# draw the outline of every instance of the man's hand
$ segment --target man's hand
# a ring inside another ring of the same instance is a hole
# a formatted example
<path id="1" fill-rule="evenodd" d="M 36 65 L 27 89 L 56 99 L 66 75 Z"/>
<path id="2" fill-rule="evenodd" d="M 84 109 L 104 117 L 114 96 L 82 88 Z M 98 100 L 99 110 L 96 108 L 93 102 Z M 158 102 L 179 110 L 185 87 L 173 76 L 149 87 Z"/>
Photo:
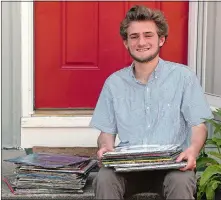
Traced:
<path id="1" fill-rule="evenodd" d="M 112 148 L 102 147 L 98 150 L 97 154 L 97 158 L 99 162 L 98 164 L 100 168 L 102 166 L 101 161 L 101 159 L 104 153 L 109 152 L 115 150 Z"/>
<path id="2" fill-rule="evenodd" d="M 179 155 L 176 161 L 179 162 L 184 161 L 182 160 L 187 160 L 187 166 L 183 168 L 180 169 L 181 171 L 192 170 L 196 168 L 196 159 L 197 155 L 196 150 L 192 147 L 190 147 L 187 149 Z"/>
<path id="3" fill-rule="evenodd" d="M 185 151 L 181 153 L 177 159 L 177 162 L 179 162 L 183 160 L 187 160 L 187 166 L 183 168 L 179 169 L 183 171 L 190 170 L 194 170 L 192 169 L 196 168 L 196 159 L 201 149 L 202 149 L 207 137 L 207 128 L 205 124 L 203 123 L 196 126 L 193 126 L 192 129 L 191 143 L 190 147 L 185 150 Z"/>

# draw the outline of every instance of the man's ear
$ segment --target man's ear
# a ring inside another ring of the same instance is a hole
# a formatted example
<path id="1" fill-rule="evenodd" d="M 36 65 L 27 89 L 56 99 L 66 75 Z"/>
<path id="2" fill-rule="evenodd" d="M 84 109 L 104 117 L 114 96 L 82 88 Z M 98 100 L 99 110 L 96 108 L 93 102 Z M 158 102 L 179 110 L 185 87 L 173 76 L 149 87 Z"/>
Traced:
<path id="1" fill-rule="evenodd" d="M 165 41 L 165 37 L 163 36 L 164 37 L 160 37 L 159 40 L 159 46 L 162 47 L 164 45 Z"/>
<path id="2" fill-rule="evenodd" d="M 123 42 L 126 49 L 128 49 L 128 42 L 129 41 L 125 40 Z"/>

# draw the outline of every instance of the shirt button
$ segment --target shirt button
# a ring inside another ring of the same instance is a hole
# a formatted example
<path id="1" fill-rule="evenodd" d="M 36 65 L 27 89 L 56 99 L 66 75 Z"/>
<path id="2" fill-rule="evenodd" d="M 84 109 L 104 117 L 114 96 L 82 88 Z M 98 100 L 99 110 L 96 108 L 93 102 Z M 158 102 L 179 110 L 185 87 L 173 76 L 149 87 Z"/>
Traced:
<path id="1" fill-rule="evenodd" d="M 150 128 L 150 125 L 148 125 L 148 128 Z"/>
<path id="2" fill-rule="evenodd" d="M 148 110 L 149 110 L 149 107 L 145 108 Z"/>

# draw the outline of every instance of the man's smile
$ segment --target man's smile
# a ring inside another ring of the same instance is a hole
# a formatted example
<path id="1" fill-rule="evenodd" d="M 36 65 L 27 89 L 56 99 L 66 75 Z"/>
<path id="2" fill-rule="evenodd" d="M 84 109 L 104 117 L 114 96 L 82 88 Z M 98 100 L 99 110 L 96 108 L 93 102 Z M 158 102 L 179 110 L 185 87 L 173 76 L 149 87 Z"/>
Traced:
<path id="1" fill-rule="evenodd" d="M 137 49 L 138 52 L 144 52 L 149 50 L 151 48 L 144 48 L 140 49 Z"/>

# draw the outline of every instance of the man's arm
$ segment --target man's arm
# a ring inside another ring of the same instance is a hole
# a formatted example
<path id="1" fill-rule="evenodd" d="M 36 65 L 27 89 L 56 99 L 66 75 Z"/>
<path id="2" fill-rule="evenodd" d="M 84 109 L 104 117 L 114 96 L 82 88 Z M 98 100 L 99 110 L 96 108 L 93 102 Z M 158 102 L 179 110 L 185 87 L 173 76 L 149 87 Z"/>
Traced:
<path id="1" fill-rule="evenodd" d="M 109 77 L 105 82 L 101 92 L 97 103 L 90 124 L 90 126 L 95 128 L 101 131 L 97 141 L 98 147 L 99 149 L 97 153 L 97 158 L 100 160 L 103 154 L 108 151 L 112 151 L 114 147 L 116 135 L 118 132 L 117 127 L 117 123 L 115 117 L 115 112 L 113 104 L 113 95 L 111 91 L 110 87 L 112 80 L 111 81 Z"/>
<path id="2" fill-rule="evenodd" d="M 197 126 L 193 126 L 192 129 L 191 143 L 190 148 L 193 149 L 194 154 L 195 154 L 197 157 L 200 152 L 200 151 L 204 145 L 207 138 L 207 128 L 205 124 L 204 123 Z"/>
<path id="3" fill-rule="evenodd" d="M 98 138 L 97 142 L 99 149 L 105 147 L 109 149 L 110 148 L 111 150 L 114 146 L 116 137 L 116 134 L 112 134 L 101 132 Z"/>
<path id="4" fill-rule="evenodd" d="M 186 167 L 180 170 L 185 170 L 189 169 L 191 170 L 196 167 L 196 159 L 198 155 L 204 144 L 207 137 L 207 129 L 204 123 L 205 119 L 209 119 L 213 118 L 213 115 L 209 105 L 204 94 L 204 92 L 197 77 L 195 73 L 192 72 L 192 73 L 186 76 L 185 79 L 183 95 L 181 106 L 181 111 L 188 126 L 191 127 L 192 131 L 191 136 L 191 143 L 189 147 L 179 156 L 178 161 L 185 160 L 187 160 L 188 163 Z"/>
<path id="5" fill-rule="evenodd" d="M 196 166 L 196 159 L 205 143 L 207 136 L 207 129 L 205 124 L 203 123 L 196 126 L 193 126 L 192 129 L 191 144 L 189 148 L 188 148 L 183 152 L 180 155 L 177 159 L 177 162 L 179 162 L 183 160 L 187 160 L 187 166 L 181 169 L 183 171 L 189 170 L 193 170 Z"/>
<path id="6" fill-rule="evenodd" d="M 108 151 L 113 151 L 114 146 L 115 144 L 116 134 L 112 134 L 101 132 L 98 138 L 97 142 L 99 150 L 98 149 L 97 156 L 99 160 L 100 160 L 103 154 Z"/>

